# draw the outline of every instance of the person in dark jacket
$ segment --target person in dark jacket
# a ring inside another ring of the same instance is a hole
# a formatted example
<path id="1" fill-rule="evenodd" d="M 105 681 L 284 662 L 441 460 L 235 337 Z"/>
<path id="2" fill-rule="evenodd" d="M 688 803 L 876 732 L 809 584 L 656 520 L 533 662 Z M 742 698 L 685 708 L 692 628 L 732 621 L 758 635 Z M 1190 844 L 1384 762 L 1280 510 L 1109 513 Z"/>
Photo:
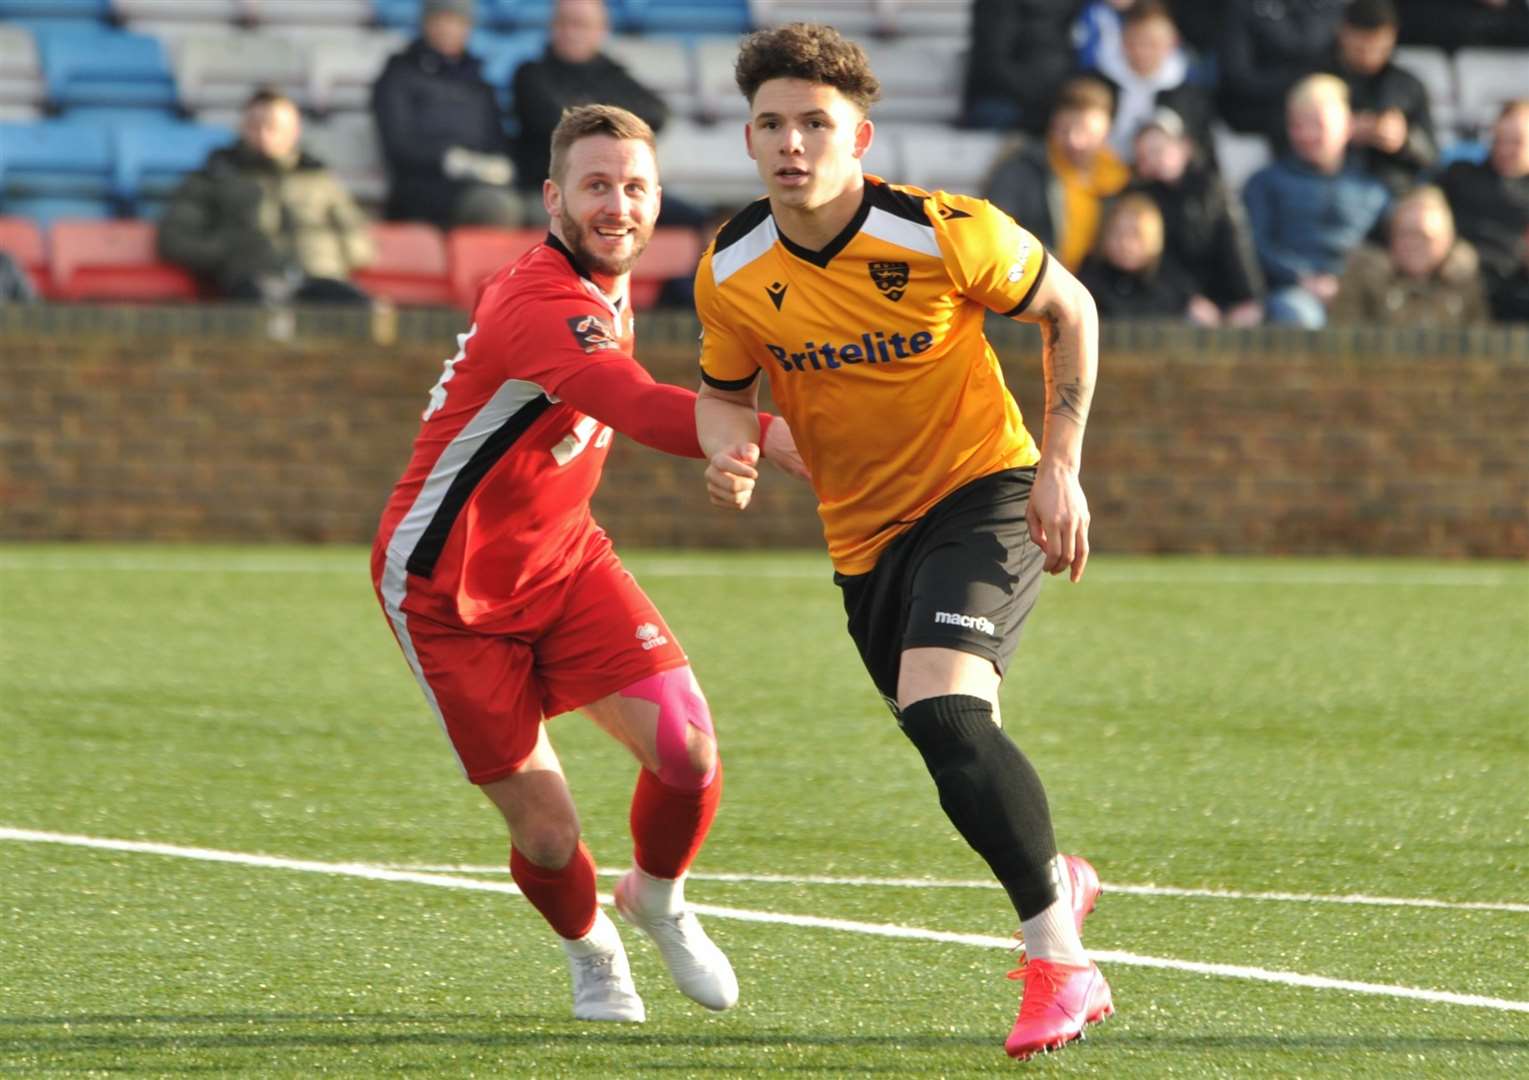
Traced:
<path id="1" fill-rule="evenodd" d="M 1137 134 L 1133 186 L 1128 190 L 1149 196 L 1163 214 L 1166 259 L 1184 272 L 1194 294 L 1190 304 L 1190 316 L 1201 325 L 1251 326 L 1261 322 L 1263 281 L 1245 223 L 1219 175 L 1200 158 L 1178 114 L 1159 108 Z"/>
<path id="2" fill-rule="evenodd" d="M 1085 0 L 974 0 L 971 17 L 971 34 L 962 117 L 963 126 L 980 129 L 1021 130 L 1038 137 L 1045 132 L 1055 97 L 1073 70 L 1072 23 L 1085 6 Z"/>
<path id="3" fill-rule="evenodd" d="M 1101 319 L 1183 319 L 1190 311 L 1191 287 L 1172 263 L 1164 259 L 1164 220 L 1155 203 L 1143 193 L 1121 195 L 1106 211 L 1096 250 L 1084 260 L 1077 277 L 1094 298 Z"/>
<path id="4" fill-rule="evenodd" d="M 1466 46 L 1483 46 L 1500 47 L 1529 46 L 1529 5 L 1523 0 L 1399 0 L 1403 43 L 1435 46 L 1451 51 Z"/>
<path id="5" fill-rule="evenodd" d="M 1346 85 L 1333 74 L 1310 75 L 1291 90 L 1287 110 L 1290 153 L 1255 173 L 1246 183 L 1243 194 L 1255 247 L 1270 288 L 1265 314 L 1270 322 L 1317 329 L 1326 324 L 1326 307 L 1338 293 L 1338 274 L 1351 251 L 1369 235 L 1386 211 L 1391 197 L 1383 184 L 1357 166 L 1346 150 L 1351 123 Z"/>
<path id="6" fill-rule="evenodd" d="M 1517 272 L 1523 261 L 1522 241 L 1529 224 L 1529 98 L 1507 102 L 1495 122 L 1488 159 L 1484 163 L 1456 162 L 1445 171 L 1439 182 L 1448 199 L 1460 234 L 1474 245 L 1480 257 L 1486 282 L 1495 305 L 1507 282 Z"/>
<path id="7" fill-rule="evenodd" d="M 524 204 L 509 184 L 513 176 L 510 147 L 494 90 L 483 78 L 479 59 L 465 49 L 472 26 L 473 0 L 425 0 L 420 37 L 390 59 L 372 90 L 372 107 L 389 172 L 390 186 L 384 213 L 390 220 L 425 221 L 444 229 L 460 225 L 518 226 L 525 219 Z"/>
<path id="8" fill-rule="evenodd" d="M 1221 78 L 1218 106 L 1221 115 L 1235 130 L 1281 138 L 1283 131 L 1284 100 L 1290 88 L 1303 77 L 1321 69 L 1330 57 L 1346 0 L 1228 0 L 1219 58 Z"/>
<path id="9" fill-rule="evenodd" d="M 1398 34 L 1398 14 L 1394 0 L 1351 0 L 1338 31 L 1337 49 L 1330 70 L 1348 84 L 1353 118 L 1352 146 L 1359 154 L 1362 165 L 1398 196 L 1415 185 L 1421 174 L 1432 167 L 1439 156 L 1426 89 L 1418 78 L 1395 64 L 1392 59 Z"/>
<path id="10" fill-rule="evenodd" d="M 1498 282 L 1492 298 L 1493 315 L 1496 319 L 1507 322 L 1529 322 L 1529 228 L 1519 238 L 1520 255 L 1518 264 L 1512 274 Z"/>
<path id="11" fill-rule="evenodd" d="M 196 274 L 232 299 L 274 302 L 369 303 L 369 296 L 348 280 L 352 271 L 370 263 L 374 254 L 367 221 L 339 180 L 321 162 L 300 149 L 301 119 L 295 103 L 277 91 L 260 90 L 251 97 L 242 115 L 240 140 L 234 146 L 214 151 L 203 168 L 187 176 L 173 196 L 158 229 L 157 242 L 161 257 Z"/>

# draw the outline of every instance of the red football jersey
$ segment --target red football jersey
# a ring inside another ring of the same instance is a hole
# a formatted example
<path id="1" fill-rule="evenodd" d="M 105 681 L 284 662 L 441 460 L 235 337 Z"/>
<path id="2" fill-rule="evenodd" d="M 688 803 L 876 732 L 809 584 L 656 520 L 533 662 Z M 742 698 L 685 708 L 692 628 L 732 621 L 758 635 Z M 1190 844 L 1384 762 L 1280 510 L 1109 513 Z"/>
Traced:
<path id="1" fill-rule="evenodd" d="M 621 386 L 620 398 L 597 410 L 612 422 L 648 397 L 665 408 L 649 408 L 646 424 L 661 413 L 663 430 L 636 436 L 672 452 L 698 456 L 690 391 L 653 383 L 632 357 L 633 321 L 629 308 L 613 302 L 577 268 L 568 249 L 551 237 L 490 279 L 479 296 L 472 323 L 430 394 L 411 460 L 384 511 L 374 551 L 374 574 L 381 580 L 384 560 L 396 587 L 408 583 L 403 609 L 431 618 L 489 630 L 558 585 L 580 561 L 591 538 L 599 535 L 587 504 L 599 481 L 613 429 L 557 396 L 564 383 L 599 367 L 601 379 L 577 381 L 584 401 L 605 401 L 589 392 L 597 385 Z M 637 377 L 646 383 L 640 396 L 627 389 Z"/>

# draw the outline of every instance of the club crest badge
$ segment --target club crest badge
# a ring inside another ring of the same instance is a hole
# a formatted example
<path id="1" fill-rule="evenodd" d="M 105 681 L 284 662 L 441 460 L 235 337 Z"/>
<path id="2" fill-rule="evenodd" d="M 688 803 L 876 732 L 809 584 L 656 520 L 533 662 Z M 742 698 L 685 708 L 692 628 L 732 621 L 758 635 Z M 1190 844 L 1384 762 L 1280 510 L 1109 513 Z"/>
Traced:
<path id="1" fill-rule="evenodd" d="M 569 318 L 567 323 L 576 341 L 585 353 L 592 353 L 602 350 L 614 350 L 620 348 L 620 344 L 610 326 L 595 315 L 583 315 Z"/>
<path id="2" fill-rule="evenodd" d="M 868 264 L 869 275 L 880 292 L 890 300 L 896 302 L 902 298 L 909 282 L 909 266 L 908 262 L 873 261 Z"/>

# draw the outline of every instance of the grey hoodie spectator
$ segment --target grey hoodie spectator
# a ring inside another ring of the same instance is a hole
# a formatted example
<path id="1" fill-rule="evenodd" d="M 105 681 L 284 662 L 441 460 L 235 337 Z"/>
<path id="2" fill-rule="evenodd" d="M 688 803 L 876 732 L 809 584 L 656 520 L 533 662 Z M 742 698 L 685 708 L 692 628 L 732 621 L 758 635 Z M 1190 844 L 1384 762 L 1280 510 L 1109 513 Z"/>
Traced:
<path id="1" fill-rule="evenodd" d="M 1387 208 L 1390 196 L 1383 184 L 1345 159 L 1351 121 L 1345 85 L 1333 75 L 1312 75 L 1292 88 L 1287 109 L 1291 153 L 1251 176 L 1245 187 L 1244 196 L 1255 247 L 1271 291 L 1265 310 L 1269 321 L 1318 328 L 1326 323 L 1326 307 L 1338 292 L 1338 274 L 1350 252 L 1370 233 Z"/>
<path id="2" fill-rule="evenodd" d="M 389 171 L 390 187 L 384 214 L 390 219 L 426 221 L 445 229 L 459 225 L 493 225 L 512 227 L 523 221 L 522 203 L 509 186 L 513 175 L 509 143 L 493 88 L 483 79 L 479 60 L 465 50 L 473 16 L 473 0 L 427 0 L 422 10 L 421 35 L 403 51 L 391 57 L 373 88 L 372 106 Z"/>

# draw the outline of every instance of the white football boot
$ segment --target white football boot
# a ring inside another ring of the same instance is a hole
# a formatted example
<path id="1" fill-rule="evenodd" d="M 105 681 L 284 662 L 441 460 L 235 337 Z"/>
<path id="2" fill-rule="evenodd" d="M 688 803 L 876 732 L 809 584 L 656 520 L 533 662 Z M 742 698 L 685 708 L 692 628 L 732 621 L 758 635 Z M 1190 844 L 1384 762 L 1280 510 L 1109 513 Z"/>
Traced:
<path id="1" fill-rule="evenodd" d="M 635 867 L 621 878 L 614 891 L 615 905 L 624 919 L 641 930 L 654 942 L 678 988 L 688 997 L 707 1008 L 716 1011 L 726 1010 L 736 1004 L 739 992 L 736 976 L 728 959 L 707 935 L 694 915 L 683 904 L 683 877 L 672 881 L 653 877 Z"/>
<path id="2" fill-rule="evenodd" d="M 584 937 L 577 939 L 562 939 L 562 945 L 568 960 L 574 999 L 573 1011 L 576 1019 L 598 1021 L 623 1021 L 639 1023 L 645 1021 L 645 1007 L 635 988 L 626 954 L 616 927 L 603 910 L 597 910 L 595 923 Z"/>

